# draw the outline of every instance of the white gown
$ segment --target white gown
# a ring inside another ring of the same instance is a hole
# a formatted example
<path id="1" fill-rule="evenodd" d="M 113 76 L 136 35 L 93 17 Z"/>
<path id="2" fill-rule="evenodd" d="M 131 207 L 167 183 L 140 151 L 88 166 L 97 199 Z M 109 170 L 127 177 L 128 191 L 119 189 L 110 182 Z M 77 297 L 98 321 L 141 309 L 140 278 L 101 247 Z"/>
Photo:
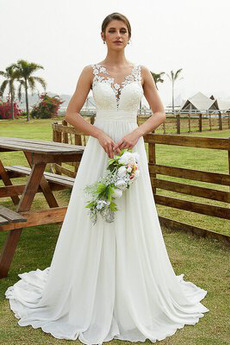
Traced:
<path id="1" fill-rule="evenodd" d="M 73 188 L 66 215 L 58 239 L 50 267 L 43 270 L 38 269 L 18 275 L 21 279 L 6 290 L 5 294 L 20 326 L 32 325 L 33 328 L 41 328 L 44 332 L 52 334 L 55 338 L 75 340 L 78 338 L 84 344 L 99 344 L 114 339 L 127 340 L 133 342 L 144 342 L 147 338 L 153 343 L 173 334 L 185 325 L 195 325 L 208 309 L 200 302 L 208 292 L 183 278 L 184 274 L 176 276 L 169 259 L 162 234 L 151 186 L 146 152 L 142 136 L 132 150 L 140 154 L 140 174 L 138 178 L 122 196 L 116 200 L 119 211 L 115 212 L 115 221 L 107 224 L 100 215 L 96 224 L 92 225 L 85 203 L 83 188 L 97 180 L 104 174 L 108 160 L 108 156 L 95 137 L 90 136 L 83 154 Z M 105 67 L 99 64 L 93 64 L 94 81 L 92 87 L 97 112 L 94 125 L 102 129 L 117 143 L 123 136 L 137 128 L 137 112 L 143 92 L 141 81 L 141 65 L 134 64 L 131 72 L 121 85 L 114 83 L 114 79 L 110 76 Z"/>

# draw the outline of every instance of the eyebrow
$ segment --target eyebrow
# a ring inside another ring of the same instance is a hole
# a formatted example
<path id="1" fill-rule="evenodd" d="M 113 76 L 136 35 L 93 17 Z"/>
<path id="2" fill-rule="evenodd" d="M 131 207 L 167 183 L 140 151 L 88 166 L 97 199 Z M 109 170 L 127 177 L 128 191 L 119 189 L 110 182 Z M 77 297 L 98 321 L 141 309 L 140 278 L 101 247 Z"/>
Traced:
<path id="1" fill-rule="evenodd" d="M 117 29 L 114 27 L 109 27 L 109 29 Z M 121 27 L 120 29 L 126 29 L 127 30 L 125 27 Z"/>

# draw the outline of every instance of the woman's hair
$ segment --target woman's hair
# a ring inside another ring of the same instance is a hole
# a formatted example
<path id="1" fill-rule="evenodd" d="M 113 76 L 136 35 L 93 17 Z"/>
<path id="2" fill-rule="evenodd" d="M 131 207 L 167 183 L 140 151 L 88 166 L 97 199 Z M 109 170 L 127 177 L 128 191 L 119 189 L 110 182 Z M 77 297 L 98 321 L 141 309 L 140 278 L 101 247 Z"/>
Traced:
<path id="1" fill-rule="evenodd" d="M 126 16 L 121 14 L 122 13 L 115 12 L 114 13 L 107 15 L 105 19 L 103 20 L 101 28 L 101 31 L 104 32 L 104 36 L 105 34 L 106 28 L 111 21 L 114 20 L 118 20 L 123 21 L 126 25 L 128 29 L 129 37 L 130 39 L 131 35 L 131 26 L 129 21 Z"/>

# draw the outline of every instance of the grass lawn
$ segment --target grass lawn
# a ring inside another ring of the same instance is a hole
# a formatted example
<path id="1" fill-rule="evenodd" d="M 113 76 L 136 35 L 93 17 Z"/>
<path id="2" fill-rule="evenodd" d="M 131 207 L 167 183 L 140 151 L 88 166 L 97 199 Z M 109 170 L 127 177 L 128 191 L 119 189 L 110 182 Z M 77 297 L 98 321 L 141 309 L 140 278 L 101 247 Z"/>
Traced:
<path id="1" fill-rule="evenodd" d="M 210 310 L 195 326 L 187 325 L 172 336 L 158 343 L 164 345 L 225 345 L 230 344 L 229 327 L 230 303 L 230 274 L 229 267 L 230 261 L 229 248 L 216 240 L 198 237 L 189 233 L 169 231 L 163 228 L 163 234 L 171 262 L 177 275 L 184 273 L 184 279 L 192 282 L 208 291 L 203 303 Z M 38 329 L 34 329 L 30 326 L 24 327 L 17 326 L 17 320 L 9 308 L 9 304 L 4 295 L 5 290 L 19 280 L 18 274 L 32 270 L 43 269 L 49 266 L 51 261 L 60 229 L 58 225 L 33 227 L 23 230 L 11 267 L 8 277 L 0 280 L 0 344 L 6 345 L 23 344 L 70 344 L 68 340 L 58 340 Z M 227 158 L 224 152 L 213 150 L 195 149 L 165 145 L 157 145 L 157 163 L 213 171 L 228 173 Z M 28 123 L 24 121 L 0 121 L 0 135 L 25 138 L 34 138 L 46 140 L 52 140 L 51 120 L 33 120 Z M 186 222 L 203 227 L 210 227 L 214 230 L 229 234 L 229 223 L 219 220 L 213 221 L 212 217 L 200 216 L 191 212 L 177 210 L 157 205 L 158 210 L 160 215 L 175 219 L 181 219 L 181 215 L 185 218 Z M 1 153 L 4 164 L 25 164 L 25 159 L 21 153 Z M 197 135 L 217 137 L 230 137 L 230 130 L 226 131 L 195 133 L 189 135 Z M 66 191 L 55 192 L 61 205 L 67 205 L 70 192 Z M 43 196 L 37 195 L 35 201 L 35 207 L 41 207 L 44 200 Z M 7 235 L 6 233 L 0 233 L 0 249 Z M 130 342 L 114 341 L 110 344 L 127 344 Z M 10 205 L 11 201 L 3 200 L 2 205 Z M 145 344 L 152 344 L 149 340 Z M 81 344 L 77 340 L 75 344 Z"/>

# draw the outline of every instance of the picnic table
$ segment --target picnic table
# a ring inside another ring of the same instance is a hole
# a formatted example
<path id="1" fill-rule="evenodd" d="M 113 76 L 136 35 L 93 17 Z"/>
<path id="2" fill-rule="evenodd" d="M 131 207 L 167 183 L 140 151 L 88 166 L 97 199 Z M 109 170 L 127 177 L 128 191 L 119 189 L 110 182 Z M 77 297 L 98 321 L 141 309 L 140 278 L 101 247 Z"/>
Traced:
<path id="1" fill-rule="evenodd" d="M 74 178 L 66 176 L 45 172 L 45 169 L 48 163 L 80 162 L 84 150 L 84 146 L 78 145 L 72 145 L 48 141 L 25 139 L 6 137 L 0 137 L 0 152 L 9 152 L 22 151 L 27 161 L 29 166 L 4 166 L 0 159 L 0 177 L 4 186 L 0 186 L 0 197 L 4 198 L 9 197 L 16 206 L 16 210 L 6 207 L 0 206 L 0 231 L 9 231 L 0 256 L 0 278 L 6 277 L 8 273 L 22 230 L 27 227 L 45 224 L 58 223 L 63 221 L 66 211 L 66 207 L 59 207 L 58 203 L 52 191 L 73 187 Z M 44 196 L 50 208 L 35 210 L 31 211 L 31 207 L 36 193 L 43 193 Z M 28 176 L 26 184 L 12 184 L 12 178 L 18 178 L 24 176 Z"/>

